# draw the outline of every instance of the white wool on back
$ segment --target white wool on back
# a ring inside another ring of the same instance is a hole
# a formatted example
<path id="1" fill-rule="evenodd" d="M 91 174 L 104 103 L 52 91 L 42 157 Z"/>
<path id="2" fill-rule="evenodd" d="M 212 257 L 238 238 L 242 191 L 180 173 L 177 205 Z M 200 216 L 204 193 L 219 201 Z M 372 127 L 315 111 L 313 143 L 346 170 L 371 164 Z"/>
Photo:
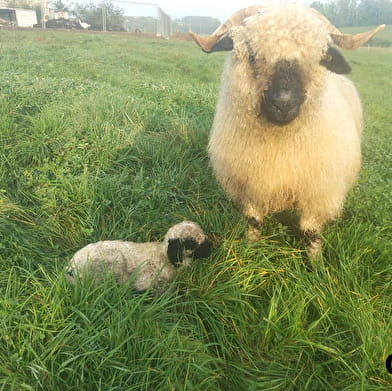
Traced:
<path id="1" fill-rule="evenodd" d="M 82 278 L 87 271 L 93 279 L 103 279 L 107 273 L 112 273 L 119 283 L 124 283 L 129 279 L 132 273 L 137 276 L 134 282 L 134 286 L 135 290 L 142 291 L 148 289 L 153 283 L 155 288 L 160 288 L 164 282 L 171 280 L 175 272 L 175 268 L 168 260 L 166 256 L 164 243 L 160 242 L 137 243 L 117 240 L 118 241 L 102 241 L 89 244 L 77 252 L 73 257 L 69 265 L 73 270 L 74 274 Z"/>
<path id="2" fill-rule="evenodd" d="M 153 242 L 139 243 L 118 240 L 110 241 L 101 241 L 87 245 L 75 253 L 66 269 L 66 277 L 70 282 L 74 282 L 78 279 L 83 280 L 87 275 L 97 281 L 103 280 L 108 273 L 112 274 L 120 284 L 133 278 L 133 288 L 138 291 L 143 291 L 151 287 L 159 292 L 164 291 L 182 267 L 189 266 L 193 258 L 208 256 L 211 248 L 205 244 L 210 243 L 206 235 L 197 223 L 189 221 L 184 221 L 171 227 L 167 232 L 162 242 Z M 169 260 L 169 247 L 175 260 Z"/>
<path id="3" fill-rule="evenodd" d="M 362 123 L 362 110 L 359 97 L 354 86 L 346 77 L 332 73 L 319 64 L 330 42 L 330 36 L 324 24 L 307 7 L 293 6 L 275 7 L 265 15 L 256 15 L 248 18 L 242 26 L 236 27 L 232 33 L 234 48 L 225 65 L 219 99 L 209 142 L 209 154 L 216 177 L 229 196 L 239 205 L 247 216 L 261 219 L 265 214 L 293 208 L 299 209 L 301 230 L 319 230 L 324 222 L 337 216 L 340 212 L 347 192 L 353 184 L 359 170 L 361 158 L 360 147 Z M 276 62 L 284 59 L 296 62 L 300 67 L 305 87 L 306 98 L 298 117 L 284 127 L 275 125 L 262 116 L 256 115 L 262 92 L 267 89 Z M 250 51 L 255 58 L 255 65 L 249 62 Z"/>

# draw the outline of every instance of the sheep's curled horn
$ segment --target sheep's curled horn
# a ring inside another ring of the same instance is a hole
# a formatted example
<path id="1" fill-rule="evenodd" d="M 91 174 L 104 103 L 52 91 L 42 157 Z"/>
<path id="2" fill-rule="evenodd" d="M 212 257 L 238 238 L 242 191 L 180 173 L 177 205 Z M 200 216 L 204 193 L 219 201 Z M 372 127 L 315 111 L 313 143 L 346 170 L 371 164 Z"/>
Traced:
<path id="1" fill-rule="evenodd" d="M 204 52 L 208 53 L 216 51 L 229 50 L 233 49 L 233 43 L 229 35 L 232 28 L 240 25 L 248 18 L 259 13 L 268 12 L 268 6 L 257 5 L 242 9 L 235 13 L 221 25 L 208 37 L 200 36 L 192 32 L 189 33 L 193 39 Z M 379 26 L 374 29 L 367 32 L 355 34 L 343 34 L 324 17 L 324 16 L 314 9 L 311 9 L 315 16 L 319 18 L 326 26 L 332 40 L 335 45 L 343 49 L 350 50 L 355 50 L 368 41 L 376 34 L 385 27 L 385 24 Z"/>

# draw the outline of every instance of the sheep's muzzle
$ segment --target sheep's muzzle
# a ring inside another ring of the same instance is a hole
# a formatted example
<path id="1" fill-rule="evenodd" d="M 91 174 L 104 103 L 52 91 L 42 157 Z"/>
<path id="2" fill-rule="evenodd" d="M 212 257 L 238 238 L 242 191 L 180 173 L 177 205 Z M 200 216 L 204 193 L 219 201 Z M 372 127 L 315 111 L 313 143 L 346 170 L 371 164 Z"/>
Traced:
<path id="1" fill-rule="evenodd" d="M 304 90 L 298 65 L 284 61 L 280 61 L 276 66 L 269 87 L 264 93 L 261 105 L 262 107 L 262 113 L 271 122 L 278 125 L 285 125 L 291 122 L 299 115 L 302 103 L 304 102 Z"/>

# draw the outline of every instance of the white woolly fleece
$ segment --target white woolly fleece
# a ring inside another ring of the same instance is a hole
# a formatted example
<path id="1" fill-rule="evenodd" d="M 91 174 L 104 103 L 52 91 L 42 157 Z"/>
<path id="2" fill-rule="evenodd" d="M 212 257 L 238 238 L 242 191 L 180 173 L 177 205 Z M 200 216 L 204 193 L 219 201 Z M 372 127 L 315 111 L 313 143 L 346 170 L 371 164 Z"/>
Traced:
<path id="1" fill-rule="evenodd" d="M 213 169 L 220 184 L 228 194 L 241 208 L 247 217 L 254 217 L 261 221 L 265 214 L 293 208 L 299 210 L 301 230 L 319 231 L 326 221 L 335 217 L 340 213 L 347 192 L 353 184 L 360 167 L 361 155 L 360 148 L 362 124 L 362 110 L 359 97 L 353 84 L 343 76 L 332 73 L 319 64 L 331 41 L 330 36 L 325 25 L 308 7 L 292 6 L 276 6 L 267 12 L 249 17 L 241 26 L 233 28 L 230 34 L 234 42 L 234 48 L 227 60 L 222 78 L 222 83 L 209 143 L 209 153 Z M 268 88 L 275 64 L 280 60 L 295 61 L 299 66 L 306 94 L 299 116 L 287 125 L 279 126 L 275 125 L 259 114 L 260 97 Z M 255 60 L 252 65 L 249 60 L 250 53 Z"/>

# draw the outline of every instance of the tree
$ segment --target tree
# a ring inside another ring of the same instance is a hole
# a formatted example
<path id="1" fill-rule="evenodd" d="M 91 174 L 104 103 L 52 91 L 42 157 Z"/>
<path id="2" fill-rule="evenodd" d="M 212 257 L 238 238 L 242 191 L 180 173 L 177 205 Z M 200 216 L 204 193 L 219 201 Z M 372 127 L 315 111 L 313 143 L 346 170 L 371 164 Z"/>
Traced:
<path id="1" fill-rule="evenodd" d="M 124 13 L 122 9 L 117 7 L 110 1 L 105 0 L 97 5 L 93 3 L 76 3 L 73 8 L 72 11 L 75 15 L 85 22 L 89 23 L 93 26 L 102 26 L 103 12 L 105 12 L 107 21 L 108 24 L 122 26 L 125 20 Z"/>
<path id="2" fill-rule="evenodd" d="M 325 3 L 318 1 L 314 1 L 311 5 L 311 7 L 316 9 L 330 20 L 335 25 L 338 27 L 349 26 L 372 25 L 382 24 L 384 23 L 388 24 L 392 23 L 392 0 L 337 0 L 333 1 L 331 0 Z"/>
<path id="3" fill-rule="evenodd" d="M 392 1 L 386 0 L 362 0 L 357 10 L 358 14 L 358 18 L 359 24 L 364 25 L 371 25 L 385 23 L 390 24 L 392 21 Z"/>
<path id="4" fill-rule="evenodd" d="M 326 7 L 324 3 L 320 1 L 315 1 L 311 3 L 310 7 L 311 7 L 315 9 L 321 13 L 321 14 L 326 15 Z"/>
<path id="5" fill-rule="evenodd" d="M 192 31 L 198 34 L 204 34 L 208 35 L 212 33 L 221 23 L 218 18 L 199 16 L 186 16 L 180 19 L 175 19 L 173 22 L 173 32 L 187 32 Z"/>
<path id="6" fill-rule="evenodd" d="M 51 7 L 56 11 L 69 11 L 69 9 L 66 5 L 62 0 L 55 0 L 51 2 Z"/>

